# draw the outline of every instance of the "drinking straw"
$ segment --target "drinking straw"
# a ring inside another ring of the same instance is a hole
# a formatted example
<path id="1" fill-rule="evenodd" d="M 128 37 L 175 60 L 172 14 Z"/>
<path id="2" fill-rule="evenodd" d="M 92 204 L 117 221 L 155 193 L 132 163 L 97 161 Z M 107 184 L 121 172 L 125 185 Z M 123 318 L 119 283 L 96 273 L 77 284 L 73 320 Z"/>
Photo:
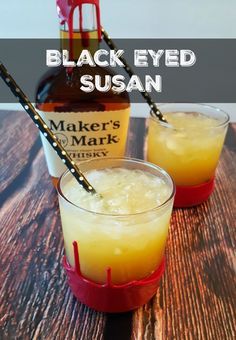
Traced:
<path id="1" fill-rule="evenodd" d="M 164 117 L 162 113 L 158 108 L 156 104 L 152 99 L 150 95 L 149 95 L 147 91 L 143 92 L 140 92 L 150 107 L 151 109 L 151 115 L 157 117 L 160 121 L 164 123 L 168 123 L 166 119 Z M 103 38 L 106 43 L 109 47 L 110 48 L 116 51 L 118 50 L 118 49 L 115 44 L 111 38 L 102 26 L 101 29 L 101 30 Z M 134 72 L 127 62 L 123 56 L 120 56 L 119 58 L 123 63 L 125 66 L 125 70 L 130 77 L 131 77 L 136 74 Z"/>
<path id="2" fill-rule="evenodd" d="M 45 122 L 38 113 L 32 104 L 27 97 L 16 83 L 3 64 L 0 61 L 0 76 L 8 87 L 9 87 L 11 91 L 18 100 L 24 109 L 28 114 L 33 121 L 36 126 L 41 132 L 48 141 L 58 155 L 78 182 L 87 192 L 95 194 L 96 192 L 95 190 L 66 151 L 62 146 L 57 138 L 49 128 Z"/>

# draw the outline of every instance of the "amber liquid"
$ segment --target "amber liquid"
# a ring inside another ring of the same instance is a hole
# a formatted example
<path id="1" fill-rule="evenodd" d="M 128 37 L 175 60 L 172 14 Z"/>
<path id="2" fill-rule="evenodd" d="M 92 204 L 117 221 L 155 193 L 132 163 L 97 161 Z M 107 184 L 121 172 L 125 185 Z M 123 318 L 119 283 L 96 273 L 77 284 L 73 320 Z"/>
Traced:
<path id="1" fill-rule="evenodd" d="M 94 77 L 97 73 L 104 79 L 106 74 L 112 76 L 115 74 L 112 69 L 106 68 L 85 66 L 81 67 L 75 67 L 69 72 L 68 68 L 62 66 L 60 67 L 50 69 L 41 79 L 36 94 L 36 106 L 40 111 L 61 113 L 70 112 L 78 113 L 83 112 L 88 112 L 88 116 L 92 115 L 92 111 L 99 111 L 103 112 L 106 111 L 123 110 L 129 108 L 130 104 L 128 94 L 124 92 L 120 94 L 116 94 L 111 91 L 105 93 L 95 90 L 90 93 L 83 92 L 80 88 L 81 85 L 80 78 L 83 74 L 89 74 Z M 56 186 L 59 178 L 53 177 L 52 179 L 54 186 Z M 93 121 L 93 117 L 91 116 L 91 122 Z"/>
<path id="2" fill-rule="evenodd" d="M 83 66 L 82 68 L 74 68 L 71 73 L 64 67 L 53 68 L 42 77 L 39 84 L 36 97 L 37 103 L 36 105 L 39 110 L 50 112 L 77 112 L 106 111 L 126 109 L 130 106 L 128 94 L 124 92 L 120 94 L 116 94 L 111 91 L 105 93 L 95 90 L 90 93 L 83 92 L 80 88 L 81 85 L 80 78 L 83 74 L 89 74 L 94 77 L 97 74 L 101 75 L 103 80 L 107 74 L 112 76 L 115 74 L 111 70 L 107 68 Z"/>
<path id="3" fill-rule="evenodd" d="M 66 111 L 74 112 L 97 111 L 105 111 L 125 109 L 130 106 L 128 93 L 124 92 L 119 94 L 116 94 L 111 90 L 105 93 L 95 90 L 90 93 L 83 92 L 80 88 L 80 76 L 87 74 L 94 76 L 99 74 L 103 80 L 106 75 L 115 75 L 112 69 L 98 66 L 92 67 L 84 65 L 83 67 L 74 67 L 71 71 L 67 68 L 62 66 L 57 68 L 52 68 L 41 78 L 36 95 L 37 108 L 43 111 L 65 112 Z M 79 56 L 82 49 L 89 49 L 91 53 L 100 48 L 98 42 L 95 38 L 97 34 L 97 31 L 91 31 L 89 34 L 89 47 L 83 47 L 81 36 L 80 32 L 74 32 L 73 41 L 73 55 L 75 60 Z M 69 46 L 68 31 L 61 31 L 62 48 L 69 50 Z"/>

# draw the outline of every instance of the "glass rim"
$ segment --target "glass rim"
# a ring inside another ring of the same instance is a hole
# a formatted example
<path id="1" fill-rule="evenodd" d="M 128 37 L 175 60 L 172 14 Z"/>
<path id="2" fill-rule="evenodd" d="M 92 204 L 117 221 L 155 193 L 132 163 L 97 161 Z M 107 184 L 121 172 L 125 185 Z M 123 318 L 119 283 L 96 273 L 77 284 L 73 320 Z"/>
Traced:
<path id="1" fill-rule="evenodd" d="M 211 127 L 203 127 L 203 129 L 210 129 L 219 128 L 228 125 L 229 121 L 230 121 L 230 117 L 228 113 L 222 109 L 215 106 L 202 103 L 181 103 L 175 102 L 177 103 L 164 103 L 158 104 L 158 109 L 160 106 L 160 108 L 167 105 L 196 105 L 200 107 L 201 108 L 207 108 L 213 110 L 214 112 L 218 112 L 224 115 L 224 120 L 220 122 L 216 125 Z M 149 119 L 153 119 L 154 121 L 158 122 L 163 126 L 170 129 L 179 130 L 185 130 L 185 128 L 177 128 L 173 127 L 170 125 L 160 121 L 158 117 L 153 117 L 155 116 L 151 115 L 150 114 Z M 162 112 L 164 116 L 166 114 Z"/>
<path id="2" fill-rule="evenodd" d="M 83 165 L 87 163 L 95 162 L 100 161 L 126 161 L 134 163 L 147 165 L 147 166 L 156 170 L 163 175 L 168 179 L 172 186 L 171 188 L 171 192 L 168 197 L 163 203 L 152 208 L 141 212 L 129 214 L 120 214 L 104 213 L 98 212 L 84 208 L 72 202 L 65 196 L 61 187 L 63 179 L 69 174 L 73 176 L 68 168 L 60 177 L 57 186 L 57 191 L 59 196 L 64 200 L 81 211 L 95 215 L 106 217 L 121 218 L 126 218 L 144 215 L 161 209 L 168 205 L 170 201 L 174 198 L 175 192 L 176 191 L 175 184 L 172 178 L 165 170 L 158 166 L 150 162 L 143 160 L 135 158 L 127 157 L 109 157 L 111 158 L 94 159 L 90 159 L 82 162 Z"/>

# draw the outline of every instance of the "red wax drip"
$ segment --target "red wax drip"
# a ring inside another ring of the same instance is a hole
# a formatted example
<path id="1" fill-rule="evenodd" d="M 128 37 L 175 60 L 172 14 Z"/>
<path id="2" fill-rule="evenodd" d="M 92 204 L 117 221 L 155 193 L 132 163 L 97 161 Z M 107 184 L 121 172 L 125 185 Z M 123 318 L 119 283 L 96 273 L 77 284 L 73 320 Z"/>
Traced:
<path id="1" fill-rule="evenodd" d="M 75 267 L 77 274 L 79 274 L 80 276 L 81 272 L 80 267 L 79 254 L 78 245 L 76 241 L 73 242 L 74 254 Z"/>
<path id="2" fill-rule="evenodd" d="M 106 283 L 108 287 L 112 286 L 111 270 L 111 268 L 110 267 L 108 268 L 107 269 L 107 283 Z"/>
<path id="3" fill-rule="evenodd" d="M 80 23 L 80 31 L 82 38 L 82 43 L 84 47 L 88 47 L 89 45 L 89 36 L 88 32 L 84 31 L 83 28 L 83 19 L 82 6 L 85 4 L 90 4 L 95 6 L 96 8 L 97 29 L 98 33 L 98 38 L 100 42 L 101 40 L 101 30 L 100 15 L 100 11 L 99 0 L 57 0 L 58 12 L 61 24 L 63 24 L 67 23 L 69 31 L 69 37 L 70 43 L 69 41 L 70 51 L 70 57 L 73 58 L 72 52 L 73 50 L 73 17 L 74 11 L 76 7 L 79 7 Z"/>
<path id="4" fill-rule="evenodd" d="M 77 243 L 75 240 L 73 243 L 75 266 L 75 268 L 71 267 L 64 256 L 63 265 L 66 271 L 68 279 L 68 282 L 75 296 L 83 303 L 84 303 L 90 307 L 103 312 L 123 312 L 138 308 L 149 301 L 154 295 L 156 293 L 160 278 L 164 272 L 165 266 L 165 260 L 163 259 L 159 267 L 149 276 L 140 280 L 135 280 L 119 285 L 112 283 L 112 268 L 108 267 L 106 271 L 106 282 L 102 284 L 97 283 L 83 276 L 80 269 L 79 252 L 79 248 Z"/>
<path id="5" fill-rule="evenodd" d="M 78 244 L 75 240 L 73 243 L 74 257 L 75 266 L 75 270 L 78 275 L 81 275 L 80 263 L 79 256 L 79 251 Z M 108 287 L 112 286 L 112 284 L 111 269 L 109 266 L 107 269 L 107 279 L 106 284 Z"/>
<path id="6" fill-rule="evenodd" d="M 68 279 L 68 282 L 75 296 L 83 303 L 84 303 L 90 307 L 103 312 L 123 312 L 138 308 L 149 301 L 153 296 L 156 293 L 160 278 L 164 272 L 165 264 L 164 258 L 158 269 L 149 276 L 143 279 L 136 281 L 136 280 L 120 285 L 112 284 L 111 277 L 111 269 L 107 268 L 107 279 L 105 284 L 100 284 L 86 278 L 82 274 L 78 274 L 75 269 L 70 266 L 65 257 L 63 260 L 63 265 L 66 271 Z"/>

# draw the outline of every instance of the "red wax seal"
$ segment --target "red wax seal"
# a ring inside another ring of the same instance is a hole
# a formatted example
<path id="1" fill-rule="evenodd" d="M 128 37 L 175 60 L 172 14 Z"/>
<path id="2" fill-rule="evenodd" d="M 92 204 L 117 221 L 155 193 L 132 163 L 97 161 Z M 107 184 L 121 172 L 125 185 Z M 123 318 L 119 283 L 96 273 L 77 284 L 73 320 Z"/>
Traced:
<path id="1" fill-rule="evenodd" d="M 83 13 L 82 8 L 84 4 L 87 4 L 94 5 L 96 9 L 97 28 L 99 41 L 101 41 L 101 34 L 100 13 L 100 9 L 99 0 L 57 0 L 57 3 L 58 15 L 60 19 L 60 23 L 63 24 L 67 23 L 69 31 L 69 38 L 72 39 L 73 37 L 73 17 L 74 11 L 77 7 L 79 8 L 80 22 L 80 30 L 82 37 L 83 41 L 87 39 L 87 34 L 88 33 L 83 30 Z"/>
<path id="2" fill-rule="evenodd" d="M 195 206 L 202 203 L 207 200 L 213 191 L 214 187 L 214 177 L 208 181 L 199 185 L 189 186 L 180 186 L 176 185 L 176 191 L 174 203 L 174 207 L 178 208 L 182 208 Z"/>
<path id="3" fill-rule="evenodd" d="M 80 269 L 79 253 L 77 241 L 73 243 L 74 251 L 75 268 L 72 269 L 65 256 L 63 260 L 63 266 L 66 272 L 69 285 L 73 293 L 81 302 L 98 311 L 114 313 L 129 311 L 140 307 L 151 299 L 155 294 L 161 277 L 164 272 L 165 266 L 165 259 L 163 259 L 159 267 L 149 276 L 143 279 L 136 281 L 132 281 L 124 284 L 118 285 L 112 283 L 112 268 L 107 268 L 107 281 L 103 284 L 99 284 L 88 279 L 83 276 Z"/>

